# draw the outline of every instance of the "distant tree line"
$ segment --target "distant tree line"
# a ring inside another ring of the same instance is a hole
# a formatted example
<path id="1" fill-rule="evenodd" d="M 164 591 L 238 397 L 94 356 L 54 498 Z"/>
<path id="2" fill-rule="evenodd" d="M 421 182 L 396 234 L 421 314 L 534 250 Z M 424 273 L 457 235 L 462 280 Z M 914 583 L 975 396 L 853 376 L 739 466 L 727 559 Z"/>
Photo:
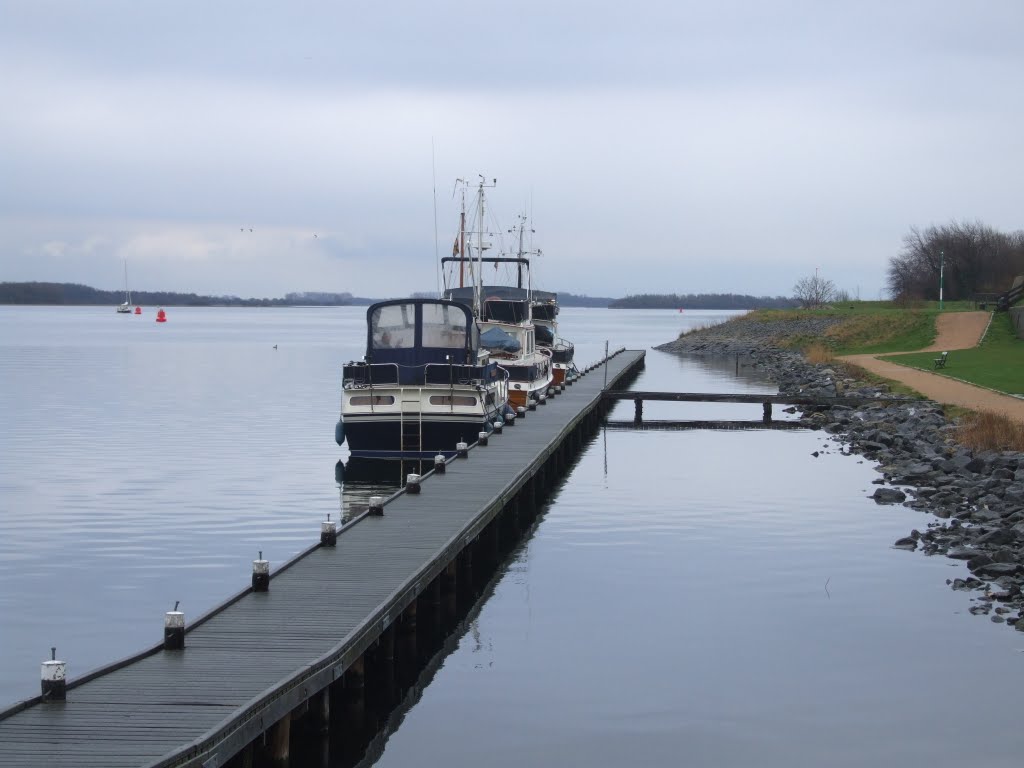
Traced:
<path id="1" fill-rule="evenodd" d="M 562 307 L 731 309 L 786 308 L 797 306 L 796 299 L 781 297 L 757 297 L 733 294 L 641 294 L 620 299 L 579 295 L 568 292 L 558 292 L 558 301 Z M 172 292 L 132 291 L 133 303 L 149 306 L 351 306 L 366 306 L 381 299 L 354 296 L 349 293 L 302 292 L 288 293 L 282 298 L 241 298 L 237 296 L 211 296 Z M 126 296 L 122 290 L 105 291 L 79 284 L 35 282 L 0 282 L 0 304 L 45 305 L 119 305 Z M 423 298 L 435 298 L 434 292 L 421 292 L 412 295 Z"/>
<path id="2" fill-rule="evenodd" d="M 792 308 L 800 305 L 797 300 L 787 297 L 756 297 L 748 295 L 730 294 L 639 294 L 612 301 L 608 306 L 612 308 L 721 309 L 769 309 Z"/>
<path id="3" fill-rule="evenodd" d="M 284 298 L 251 298 L 245 299 L 235 296 L 205 296 L 192 293 L 132 291 L 133 303 L 150 306 L 339 306 L 369 304 L 374 300 L 355 297 L 348 293 L 325 293 L 311 292 L 286 294 Z M 116 305 L 124 302 L 125 296 L 122 290 L 106 291 L 79 284 L 34 282 L 1 282 L 0 287 L 0 304 L 45 305 Z"/>
<path id="4" fill-rule="evenodd" d="M 568 292 L 557 292 L 558 305 L 566 307 L 578 307 L 607 308 L 616 300 L 609 297 L 593 297 L 585 295 L 579 295 Z"/>
<path id="5" fill-rule="evenodd" d="M 940 269 L 942 269 L 943 298 L 947 300 L 969 299 L 979 294 L 998 294 L 1009 290 L 1015 276 L 1024 274 L 1024 231 L 1003 233 L 979 222 L 954 222 L 943 226 L 931 226 L 922 230 L 914 226 L 904 238 L 901 252 L 890 259 L 887 275 L 887 285 L 892 298 L 899 300 L 937 300 L 939 296 Z"/>

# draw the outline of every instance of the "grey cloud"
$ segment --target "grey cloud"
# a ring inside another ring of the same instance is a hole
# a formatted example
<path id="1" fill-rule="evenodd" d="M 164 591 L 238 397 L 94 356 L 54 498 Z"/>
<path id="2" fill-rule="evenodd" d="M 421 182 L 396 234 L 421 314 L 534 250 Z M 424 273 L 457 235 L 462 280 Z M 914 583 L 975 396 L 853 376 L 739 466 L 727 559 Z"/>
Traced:
<path id="1" fill-rule="evenodd" d="M 0 3 L 0 67 L 21 75 L 0 81 L 0 101 L 9 106 L 0 122 L 0 279 L 64 279 L 116 287 L 119 259 L 128 256 L 139 279 L 154 288 L 262 295 L 331 287 L 365 295 L 428 290 L 436 279 L 435 250 L 451 240 L 457 212 L 450 190 L 454 177 L 482 172 L 500 179 L 491 201 L 503 224 L 531 205 L 546 256 L 540 270 L 550 288 L 609 295 L 656 290 L 787 293 L 797 278 L 819 266 L 849 290 L 872 296 L 883 283 L 885 263 L 910 225 L 978 217 L 999 228 L 1020 229 L 1015 183 L 1024 169 L 1017 135 L 1022 116 L 1015 96 L 1024 52 L 1017 40 L 1024 12 L 1018 3 L 864 3 L 842 8 L 812 2 L 603 4 L 572 2 L 490 6 L 466 3 L 153 4 L 101 2 Z M 235 238 L 243 225 L 261 233 L 246 243 Z M 437 189 L 437 247 L 432 188 Z"/>

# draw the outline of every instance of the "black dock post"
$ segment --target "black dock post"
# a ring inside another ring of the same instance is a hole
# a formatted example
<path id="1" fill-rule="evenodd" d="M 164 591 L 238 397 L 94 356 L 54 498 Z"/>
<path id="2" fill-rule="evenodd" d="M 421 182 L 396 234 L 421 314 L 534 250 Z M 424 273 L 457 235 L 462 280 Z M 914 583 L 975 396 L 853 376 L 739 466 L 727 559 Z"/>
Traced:
<path id="1" fill-rule="evenodd" d="M 41 693 L 44 700 L 59 701 L 66 701 L 66 663 L 55 658 L 56 647 L 51 647 L 51 660 L 43 662 L 41 666 Z"/>
<path id="2" fill-rule="evenodd" d="M 251 584 L 254 592 L 265 592 L 269 590 L 269 561 L 262 558 L 262 550 L 259 553 L 259 559 L 253 561 L 252 568 L 252 577 Z"/>
<path id="3" fill-rule="evenodd" d="M 772 404 L 769 400 L 763 403 L 763 419 L 764 423 L 771 423 L 772 419 Z"/>
<path id="4" fill-rule="evenodd" d="M 321 527 L 321 535 L 320 540 L 321 546 L 335 546 L 337 541 L 337 528 L 336 523 L 330 520 L 330 515 L 328 512 L 327 520 L 322 522 Z"/>
<path id="5" fill-rule="evenodd" d="M 174 610 L 170 611 L 165 614 L 164 643 L 164 650 L 182 650 L 185 646 L 185 622 L 184 613 L 177 610 L 179 602 L 176 602 Z"/>

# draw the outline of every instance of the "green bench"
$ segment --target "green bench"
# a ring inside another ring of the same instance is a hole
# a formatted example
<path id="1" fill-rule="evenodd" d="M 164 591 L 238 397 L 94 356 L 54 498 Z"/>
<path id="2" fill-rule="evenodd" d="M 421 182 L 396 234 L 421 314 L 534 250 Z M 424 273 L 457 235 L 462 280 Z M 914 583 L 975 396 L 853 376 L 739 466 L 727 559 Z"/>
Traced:
<path id="1" fill-rule="evenodd" d="M 945 368 L 948 356 L 948 352 L 942 352 L 940 357 L 934 359 L 933 364 L 935 369 Z"/>

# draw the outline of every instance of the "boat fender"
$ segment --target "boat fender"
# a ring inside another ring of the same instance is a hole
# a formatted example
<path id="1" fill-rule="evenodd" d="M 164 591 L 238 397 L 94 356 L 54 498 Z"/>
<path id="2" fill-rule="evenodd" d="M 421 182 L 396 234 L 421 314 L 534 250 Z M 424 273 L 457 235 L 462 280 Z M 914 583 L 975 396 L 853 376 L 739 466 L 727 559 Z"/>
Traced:
<path id="1" fill-rule="evenodd" d="M 335 432 L 335 441 L 339 446 L 343 444 L 345 440 L 345 433 L 343 420 L 339 419 L 336 425 Z"/>

